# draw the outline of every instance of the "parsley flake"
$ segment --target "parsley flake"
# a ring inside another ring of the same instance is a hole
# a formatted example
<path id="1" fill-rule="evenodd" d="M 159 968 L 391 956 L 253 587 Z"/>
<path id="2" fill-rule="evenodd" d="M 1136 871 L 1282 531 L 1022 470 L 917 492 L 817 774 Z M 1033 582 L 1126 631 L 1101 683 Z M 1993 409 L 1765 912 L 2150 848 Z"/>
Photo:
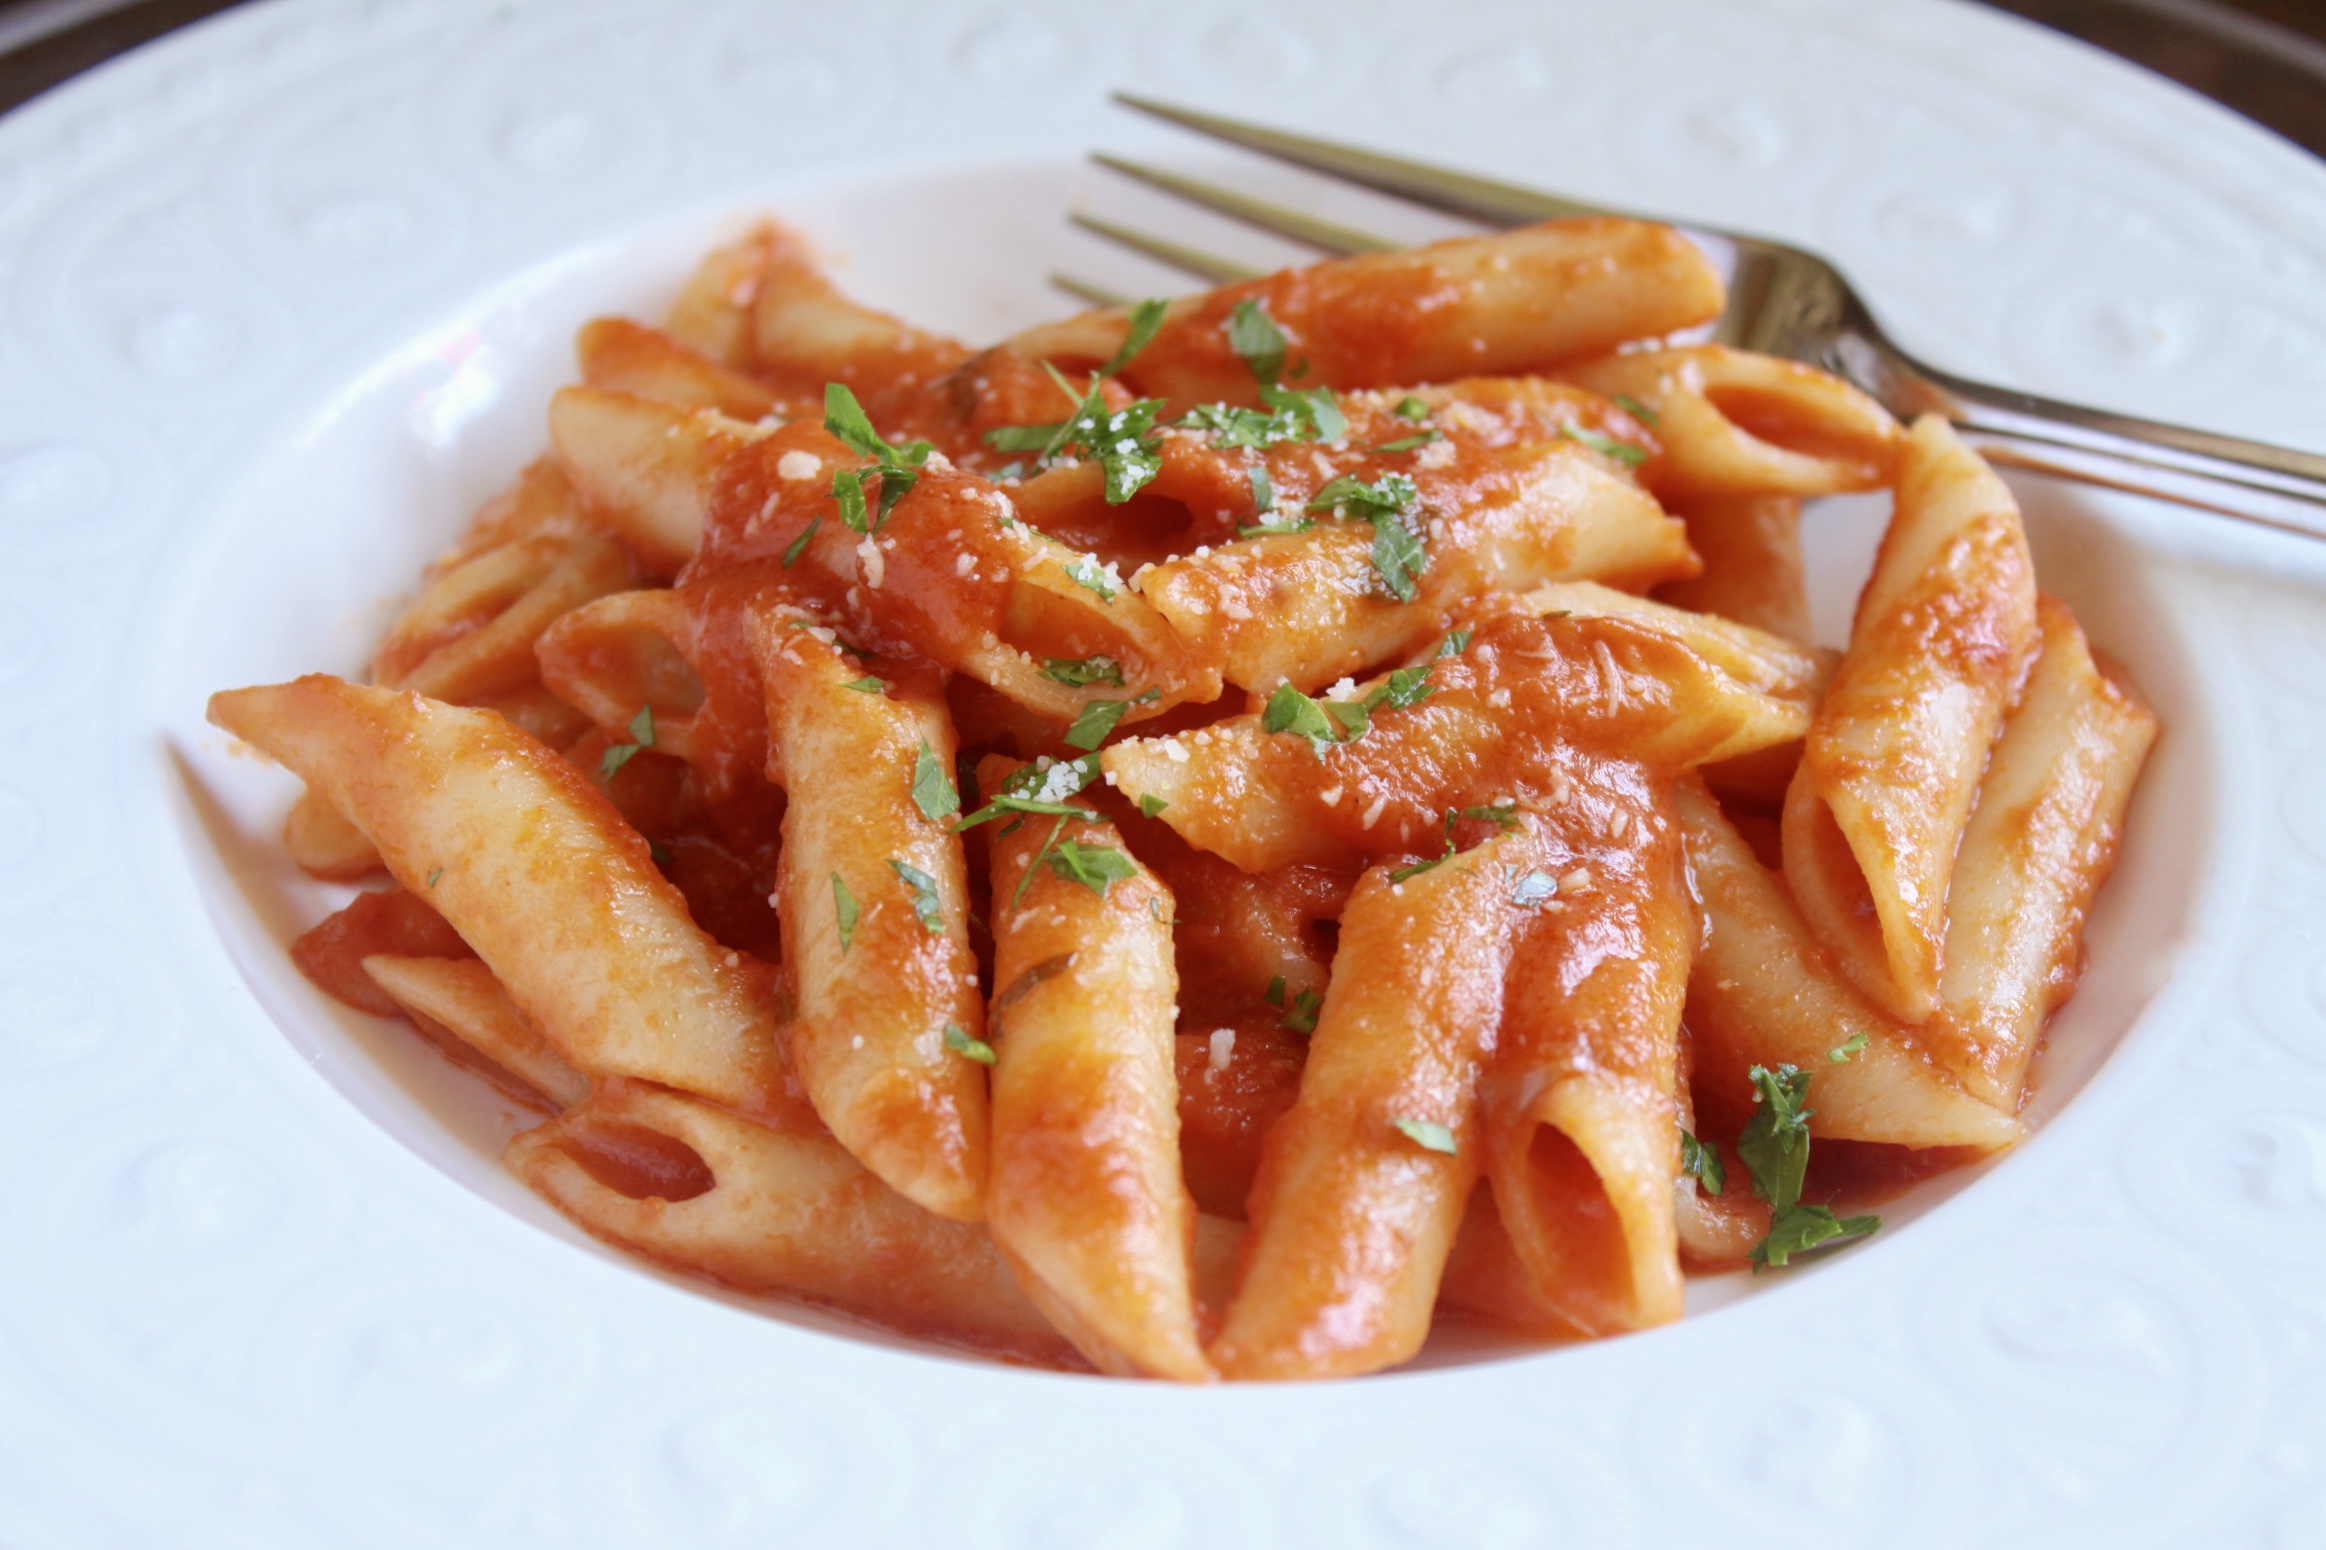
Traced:
<path id="1" fill-rule="evenodd" d="M 942 934 L 944 930 L 942 903 L 936 881 L 932 876 L 898 859 L 890 858 L 888 864 L 909 890 L 914 914 L 924 928 L 933 934 Z"/>
<path id="2" fill-rule="evenodd" d="M 1697 1180 L 1706 1195 L 1717 1197 L 1724 1192 L 1726 1180 L 1725 1166 L 1715 1145 L 1700 1141 L 1684 1128 L 1680 1133 L 1682 1173 Z"/>
<path id="3" fill-rule="evenodd" d="M 887 687 L 886 681 L 874 675 L 867 675 L 841 684 L 842 688 L 875 695 L 884 693 Z"/>
<path id="4" fill-rule="evenodd" d="M 1433 869 L 1450 859 L 1457 853 L 1454 833 L 1457 811 L 1449 807 L 1444 814 L 1445 839 L 1443 852 L 1439 856 L 1392 870 L 1388 875 L 1389 882 L 1395 886 L 1412 877 Z"/>
<path id="5" fill-rule="evenodd" d="M 599 768 L 601 783 L 608 783 L 639 751 L 655 746 L 655 731 L 651 704 L 642 707 L 629 724 L 632 743 L 609 746 L 602 757 Z"/>
<path id="6" fill-rule="evenodd" d="M 1228 339 L 1231 347 L 1261 384 L 1273 385 L 1281 378 L 1290 343 L 1279 327 L 1257 301 L 1248 298 L 1237 302 L 1228 322 Z"/>
<path id="7" fill-rule="evenodd" d="M 1046 766 L 1028 763 L 1005 780 L 989 803 L 955 825 L 957 833 L 1008 813 L 1080 818 L 1092 822 L 1105 822 L 1103 815 L 1089 808 L 1069 805 L 1065 802 L 1099 778 L 1098 756 L 1094 752 L 1073 760 L 1053 761 Z"/>
<path id="8" fill-rule="evenodd" d="M 984 435 L 985 444 L 1003 452 L 1035 452 L 1037 467 L 1050 467 L 1076 447 L 1102 467 L 1105 499 L 1110 505 L 1126 502 L 1159 472 L 1161 440 L 1154 430 L 1154 416 L 1166 405 L 1162 399 L 1140 399 L 1118 410 L 1110 408 L 1094 376 L 1088 393 L 1077 399 L 1072 386 L 1045 361 L 1044 368 L 1076 407 L 1075 412 L 1063 421 L 995 428 Z"/>
<path id="9" fill-rule="evenodd" d="M 1428 1151 L 1450 1156 L 1457 1154 L 1457 1144 L 1450 1128 L 1440 1123 L 1400 1117 L 1393 1120 L 1394 1127 L 1417 1145 Z"/>
<path id="10" fill-rule="evenodd" d="M 980 1064 L 990 1066 L 996 1063 L 996 1053 L 990 1044 L 969 1034 L 958 1025 L 950 1022 L 945 1025 L 943 1037 L 946 1048 Z"/>
<path id="11" fill-rule="evenodd" d="M 1660 416 L 1657 411 L 1631 395 L 1619 393 L 1613 396 L 1612 402 L 1642 424 L 1652 427 L 1659 422 Z"/>
<path id="12" fill-rule="evenodd" d="M 1078 659 L 1045 659 L 1042 675 L 1056 682 L 1073 687 L 1102 683 L 1123 686 L 1125 681 L 1120 664 L 1110 657 L 1102 654 Z"/>
<path id="13" fill-rule="evenodd" d="M 1110 847 L 1081 845 L 1071 839 L 1063 839 L 1052 846 L 1044 859 L 1052 871 L 1063 879 L 1081 884 L 1093 893 L 1103 897 L 1110 883 L 1132 879 L 1137 875 L 1137 864 L 1121 851 Z"/>
<path id="14" fill-rule="evenodd" d="M 1288 519 L 1240 526 L 1238 531 L 1241 538 L 1251 538 L 1297 534 L 1311 529 L 1314 525 L 1312 520 L 1305 518 Z"/>
<path id="15" fill-rule="evenodd" d="M 1641 447 L 1569 424 L 1561 427 L 1561 434 L 1595 452 L 1615 460 L 1627 467 L 1637 467 L 1645 461 L 1648 455 Z"/>
<path id="16" fill-rule="evenodd" d="M 1312 511 L 1330 510 L 1341 516 L 1355 515 L 1361 518 L 1400 514 L 1417 502 L 1419 493 L 1412 481 L 1404 475 L 1391 473 L 1369 484 L 1350 474 L 1338 475 L 1320 488 L 1307 504 L 1306 509 Z"/>
<path id="17" fill-rule="evenodd" d="M 1280 1020 L 1282 1029 L 1306 1035 L 1314 1032 L 1324 998 L 1314 989 L 1303 989 L 1294 996 L 1289 1008 Z"/>
<path id="18" fill-rule="evenodd" d="M 1374 451 L 1383 454 L 1393 454 L 1413 451 L 1427 445 L 1446 440 L 1442 433 L 1433 428 L 1417 434 L 1404 437 L 1379 445 Z"/>
<path id="19" fill-rule="evenodd" d="M 1268 1004 L 1280 1007 L 1284 1006 L 1286 1001 L 1287 979 L 1281 974 L 1272 978 L 1264 994 L 1264 999 Z"/>
<path id="20" fill-rule="evenodd" d="M 1828 1062 L 1837 1065 L 1847 1062 L 1850 1058 L 1866 1049 L 1870 1041 L 1870 1034 L 1861 1031 L 1827 1052 Z"/>
<path id="21" fill-rule="evenodd" d="M 1755 1267 L 1786 1266 L 1790 1256 L 1832 1241 L 1867 1236 L 1879 1228 L 1879 1218 L 1871 1214 L 1842 1219 L 1824 1205 L 1804 1205 L 1800 1200 L 1810 1145 L 1807 1121 L 1812 1112 L 1802 1106 L 1809 1092 L 1810 1074 L 1783 1063 L 1772 1071 L 1756 1064 L 1747 1074 L 1763 1097 L 1738 1139 L 1737 1150 L 1750 1172 L 1755 1193 L 1774 1208 L 1771 1229 L 1750 1255 Z"/>
<path id="22" fill-rule="evenodd" d="M 1427 568 L 1428 556 L 1419 536 L 1395 514 L 1384 514 L 1375 520 L 1371 562 L 1390 593 L 1402 602 L 1412 602 L 1418 594 L 1417 577 Z"/>
<path id="23" fill-rule="evenodd" d="M 1105 569 L 1095 556 L 1079 553 L 1073 560 L 1061 562 L 1061 568 L 1070 580 L 1095 594 L 1103 601 L 1112 601 L 1116 594 Z"/>
<path id="24" fill-rule="evenodd" d="M 937 822 L 960 811 L 959 795 L 944 767 L 926 740 L 922 739 L 918 747 L 911 790 L 915 804 L 928 820 Z"/>
<path id="25" fill-rule="evenodd" d="M 858 903 L 837 871 L 830 874 L 839 939 L 843 955 L 848 951 L 860 914 Z"/>
<path id="26" fill-rule="evenodd" d="M 1275 508 L 1275 494 L 1265 463 L 1255 462 L 1247 473 L 1253 500 L 1255 515 L 1264 519 Z"/>
<path id="27" fill-rule="evenodd" d="M 1502 830 L 1507 831 L 1516 828 L 1519 822 L 1516 803 L 1501 803 L 1469 807 L 1461 809 L 1462 816 L 1494 823 Z"/>
<path id="28" fill-rule="evenodd" d="M 1112 700 L 1096 699 L 1086 702 L 1062 739 L 1067 745 L 1086 750 L 1096 750 L 1114 730 L 1129 707 L 1160 698 L 1160 690 L 1150 689 L 1128 700 Z"/>
<path id="29" fill-rule="evenodd" d="M 1321 758 L 1326 744 L 1337 740 L 1334 725 L 1318 702 L 1286 682 L 1274 691 L 1263 709 L 1262 730 L 1269 733 L 1292 732 L 1310 739 L 1313 751 Z"/>
<path id="30" fill-rule="evenodd" d="M 1430 405 L 1419 394 L 1408 394 L 1394 406 L 1392 412 L 1399 417 L 1416 422 L 1421 422 L 1428 419 L 1430 412 Z"/>
<path id="31" fill-rule="evenodd" d="M 1123 343 L 1112 357 L 1097 370 L 1096 377 L 1103 378 L 1116 375 L 1150 343 L 1164 320 L 1169 304 L 1165 299 L 1152 298 L 1140 301 L 1131 309 L 1128 330 Z"/>
<path id="32" fill-rule="evenodd" d="M 933 447 L 924 440 L 896 446 L 881 438 L 851 390 L 842 383 L 826 383 L 824 429 L 852 450 L 873 461 L 874 467 L 835 475 L 832 494 L 841 502 L 842 518 L 853 530 L 863 533 L 883 525 L 898 501 L 913 488 Z M 876 478 L 881 482 L 878 508 L 868 525 L 865 521 L 865 493 L 869 481 Z M 843 484 L 853 486 L 853 496 L 843 494 Z"/>
<path id="33" fill-rule="evenodd" d="M 782 568 L 790 568 L 805 550 L 820 526 L 821 514 L 811 517 L 810 523 L 802 531 L 781 553 L 780 561 Z"/>
<path id="34" fill-rule="evenodd" d="M 1142 815 L 1151 819 L 1156 817 L 1170 805 L 1167 800 L 1151 794 L 1146 794 L 1139 797 L 1138 806 Z"/>
<path id="35" fill-rule="evenodd" d="M 1441 642 L 1433 660 L 1440 660 L 1458 654 L 1467 649 L 1472 637 L 1472 631 L 1466 628 L 1451 631 Z"/>
<path id="36" fill-rule="evenodd" d="M 437 885 L 444 873 L 444 868 L 440 866 L 431 871 L 426 880 L 426 886 L 432 890 Z"/>

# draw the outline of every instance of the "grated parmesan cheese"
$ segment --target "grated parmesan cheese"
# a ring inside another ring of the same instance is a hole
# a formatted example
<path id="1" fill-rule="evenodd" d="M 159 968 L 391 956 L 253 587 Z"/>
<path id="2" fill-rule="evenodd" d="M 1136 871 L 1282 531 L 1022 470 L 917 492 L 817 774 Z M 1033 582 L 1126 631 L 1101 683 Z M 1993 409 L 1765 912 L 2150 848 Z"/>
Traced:
<path id="1" fill-rule="evenodd" d="M 1215 1073 L 1226 1070 L 1232 1059 L 1236 1036 L 1234 1028 L 1221 1028 L 1210 1034 L 1207 1064 L 1208 1070 Z"/>
<path id="2" fill-rule="evenodd" d="M 885 571 L 885 557 L 873 539 L 868 536 L 857 547 L 856 552 L 861 573 L 867 586 L 876 589 L 881 586 Z"/>
<path id="3" fill-rule="evenodd" d="M 1368 830 L 1374 826 L 1385 810 L 1387 798 L 1385 793 L 1377 796 L 1361 815 L 1361 827 Z"/>
<path id="4" fill-rule="evenodd" d="M 804 482 L 816 479 L 821 472 L 823 462 L 813 453 L 800 448 L 785 452 L 777 463 L 778 477 L 787 482 Z"/>

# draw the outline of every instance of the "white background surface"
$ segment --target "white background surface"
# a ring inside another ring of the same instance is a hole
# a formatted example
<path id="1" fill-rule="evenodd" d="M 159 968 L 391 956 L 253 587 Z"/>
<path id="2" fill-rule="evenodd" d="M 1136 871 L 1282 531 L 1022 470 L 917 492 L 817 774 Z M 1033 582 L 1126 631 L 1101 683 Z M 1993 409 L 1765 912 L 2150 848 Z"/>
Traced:
<path id="1" fill-rule="evenodd" d="M 1002 1369 L 749 1311 L 583 1248 L 481 1160 L 498 1111 L 461 1108 L 390 1040 L 320 1010 L 275 954 L 307 900 L 242 833 L 282 791 L 199 728 L 208 688 L 360 660 L 383 599 L 526 454 L 579 317 L 665 293 L 703 237 L 758 209 L 796 211 L 843 250 L 851 289 L 974 337 L 1056 309 L 1038 277 L 1063 261 L 1134 290 L 1164 279 L 1060 230 L 1058 207 L 1153 208 L 1070 164 L 1085 144 L 1218 159 L 1103 105 L 1115 85 L 1387 144 L 1571 193 L 1769 230 L 1840 259 L 1904 342 L 1948 366 L 2044 392 L 2326 450 L 2326 170 L 2194 98 L 2005 18 L 1944 5 L 1807 1 L 1473 4 L 1448 21 L 1393 6 L 899 6 L 321 3 L 238 10 L 0 121 L 0 1030 L 0 1545 L 1298 1545 L 2326 1543 L 2326 772 L 2326 553 L 2147 506 L 2024 484 L 2043 574 L 2133 666 L 2170 724 L 2044 1103 L 2076 1095 L 2020 1152 L 1882 1239 L 1678 1327 L 1623 1341 L 1322 1388 L 1194 1392 Z M 1844 509 L 1821 526 L 1862 554 L 1866 524 Z"/>

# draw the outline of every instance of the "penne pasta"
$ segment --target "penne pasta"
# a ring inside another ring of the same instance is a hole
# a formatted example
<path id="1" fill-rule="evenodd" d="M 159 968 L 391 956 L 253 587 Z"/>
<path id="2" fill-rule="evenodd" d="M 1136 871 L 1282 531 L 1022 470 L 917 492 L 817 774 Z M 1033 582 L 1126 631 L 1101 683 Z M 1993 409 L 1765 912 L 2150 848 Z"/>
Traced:
<path id="1" fill-rule="evenodd" d="M 450 1040 L 559 1110 L 581 1102 L 590 1094 L 589 1079 L 564 1060 L 525 1018 L 488 967 L 478 960 L 372 954 L 361 959 L 364 971 L 422 1029 Z"/>
<path id="2" fill-rule="evenodd" d="M 438 910 L 494 972 L 522 1013 L 571 1065 L 594 1076 L 633 1076 L 698 1093 L 743 1112 L 780 1118 L 800 1113 L 777 1044 L 773 972 L 719 946 L 693 925 L 678 892 L 653 868 L 645 843 L 584 777 L 495 714 L 449 707 L 414 695 L 312 675 L 288 684 L 224 692 L 210 700 L 210 720 L 281 762 L 365 831 L 398 881 Z"/>
<path id="3" fill-rule="evenodd" d="M 1125 850 L 1112 824 L 1031 813 L 992 842 L 994 970 L 989 1032 L 992 1048 L 992 1171 L 987 1204 L 988 1227 L 1037 1303 L 1100 1371 L 1203 1381 L 1213 1376 L 1197 1336 L 1189 1254 L 1195 1209 L 1181 1176 L 1174 1029 L 1178 985 L 1170 937 L 1175 905 L 1169 889 Z M 981 786 L 996 789 L 1015 767 L 997 758 L 980 770 Z"/>
<path id="4" fill-rule="evenodd" d="M 1856 988 L 1895 1018 L 1918 1023 L 1937 1009 L 1949 876 L 1988 753 L 2037 645 L 2032 564 L 2011 493 L 1941 419 L 1929 415 L 1913 429 L 1901 468 L 1897 508 L 1859 606 L 1852 639 L 1810 730 L 1783 817 L 1786 878 L 1803 916 Z"/>
<path id="5" fill-rule="evenodd" d="M 797 1010 L 786 1029 L 786 1048 L 805 1092 L 835 1137 L 887 1184 L 922 1208 L 959 1221 L 981 1220 L 988 1159 L 988 1104 L 983 1070 L 948 1045 L 948 1030 L 976 1040 L 984 1031 L 983 999 L 968 942 L 965 862 L 960 841 L 940 820 L 956 806 L 953 733 L 934 685 L 897 675 L 857 689 L 864 665 L 838 647 L 829 630 L 794 609 L 769 604 L 752 616 L 753 644 L 766 697 L 770 775 L 787 786 L 778 905 Z"/>
<path id="6" fill-rule="evenodd" d="M 1749 1068 L 1788 1065 L 1813 1073 L 1815 1099 L 1810 1127 L 1815 1136 L 1917 1147 L 1966 1147 L 1990 1150 L 2009 1145 L 2024 1133 L 2018 1121 L 1972 1095 L 1932 1060 L 1911 1027 L 1888 1016 L 1827 967 L 1830 962 L 1776 877 L 1765 870 L 1701 786 L 1683 780 L 1677 794 L 1689 865 L 1705 915 L 1705 936 L 1690 970 L 1686 1020 L 1695 1040 L 1695 1098 L 1740 1118 L 1752 1105 Z M 1863 1037 L 1864 1043 L 1841 1060 L 1831 1058 Z"/>
<path id="7" fill-rule="evenodd" d="M 796 416 L 806 406 L 801 402 L 787 403 L 763 383 L 702 353 L 663 331 L 619 318 L 599 318 L 584 326 L 577 336 L 576 351 L 583 383 L 591 388 L 636 396 L 690 408 L 709 409 L 741 421 L 755 421 L 783 409 Z"/>
<path id="8" fill-rule="evenodd" d="M 993 1351 L 1053 1363 L 1074 1354 L 1020 1289 L 984 1230 L 926 1212 L 894 1192 L 831 1138 L 808 1131 L 764 1127 L 695 1099 L 633 1083 L 613 1083 L 583 1104 L 511 1141 L 505 1158 L 513 1172 L 585 1231 L 641 1257 L 749 1292 L 786 1294 L 886 1324 Z"/>
<path id="9" fill-rule="evenodd" d="M 1663 450 L 1642 468 L 1642 480 L 1662 498 L 1681 503 L 1775 496 L 1811 496 L 1877 488 L 1889 482 L 1902 448 L 1898 424 L 1873 398 L 1838 378 L 1801 363 L 1723 346 L 1707 345 L 1679 349 L 1626 352 L 1563 368 L 1566 381 L 1639 405 Z"/>
<path id="10" fill-rule="evenodd" d="M 1413 1356 L 1425 1336 L 1446 1260 L 1481 1168 L 1475 1086 L 1500 1015 L 1511 937 L 1524 907 L 1513 902 L 1513 879 L 1533 869 L 1542 838 L 1532 817 L 1519 817 L 1510 831 L 1424 870 L 1376 867 L 1361 880 L 1342 917 L 1339 965 L 1323 1003 L 1296 1103 L 1269 1133 L 1253 1192 L 1240 1283 L 1210 1355 L 1223 1375 L 1238 1378 L 1316 1378 L 1375 1370 Z"/>
<path id="11" fill-rule="evenodd" d="M 1681 839 L 1663 776 L 1628 761 L 1605 760 L 1590 768 L 1569 803 L 1543 823 L 1548 841 L 1511 889 L 1534 915 L 1517 938 L 1498 1040 L 1480 1090 L 1485 1165 L 1501 1221 L 1541 1300 L 1584 1335 L 1604 1335 L 1670 1322 L 1682 1309 L 1673 1181 L 1679 1172 L 1675 1100 L 1680 1018 L 1698 926 L 1683 874 Z"/>
<path id="12" fill-rule="evenodd" d="M 1923 1039 L 1937 1060 L 1972 1092 L 2009 1114 L 2018 1110 L 2028 1067 L 2046 1020 L 2080 977 L 2082 926 L 2094 896 L 2115 864 L 2125 807 L 2158 727 L 2155 716 L 2130 686 L 2095 663 L 2081 631 L 2065 604 L 2044 596 L 2037 602 L 2042 644 L 2021 699 L 1997 741 L 1956 857 L 1951 882 L 1939 1011 L 1923 1029 Z"/>

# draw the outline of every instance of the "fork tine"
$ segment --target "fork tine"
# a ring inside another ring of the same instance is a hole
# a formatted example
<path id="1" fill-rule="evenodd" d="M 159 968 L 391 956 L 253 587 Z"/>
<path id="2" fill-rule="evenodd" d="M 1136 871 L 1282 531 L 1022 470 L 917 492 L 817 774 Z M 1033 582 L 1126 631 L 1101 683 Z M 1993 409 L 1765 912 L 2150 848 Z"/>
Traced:
<path id="1" fill-rule="evenodd" d="M 1131 306 L 1135 298 L 1068 274 L 1053 271 L 1048 277 L 1049 283 L 1055 288 L 1092 306 L 1100 308 L 1125 308 Z"/>
<path id="2" fill-rule="evenodd" d="M 1195 248 L 1093 216 L 1075 212 L 1070 219 L 1077 225 L 1171 266 L 1216 284 L 1224 284 L 1258 277 L 1267 272 Z"/>
<path id="3" fill-rule="evenodd" d="M 1092 152 L 1092 160 L 1102 166 L 1268 232 L 1339 256 L 1395 250 L 1400 244 L 1226 188 L 1103 152 Z"/>
<path id="4" fill-rule="evenodd" d="M 1242 148 L 1425 206 L 1494 226 L 1510 227 L 1548 219 L 1628 214 L 1429 165 L 1177 107 L 1119 91 L 1113 98 L 1123 105 Z"/>

